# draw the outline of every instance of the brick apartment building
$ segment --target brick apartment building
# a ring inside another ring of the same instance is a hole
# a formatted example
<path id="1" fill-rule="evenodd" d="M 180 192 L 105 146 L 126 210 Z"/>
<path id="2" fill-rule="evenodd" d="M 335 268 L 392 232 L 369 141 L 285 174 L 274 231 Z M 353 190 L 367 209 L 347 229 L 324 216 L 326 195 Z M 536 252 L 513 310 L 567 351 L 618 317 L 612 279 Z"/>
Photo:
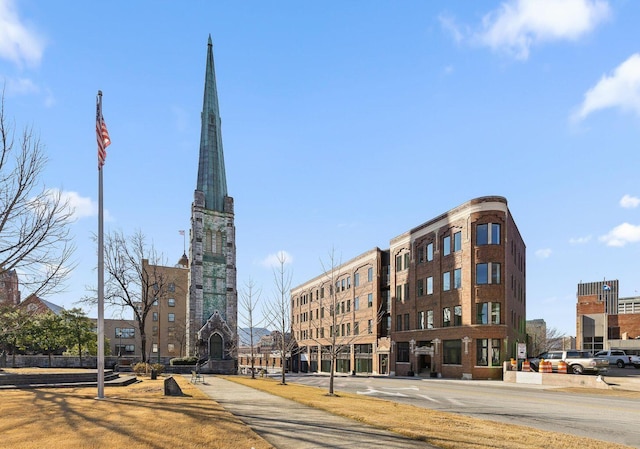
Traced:
<path id="1" fill-rule="evenodd" d="M 389 365 L 390 343 L 388 326 L 390 321 L 388 272 L 389 266 L 388 252 L 375 248 L 297 287 L 292 290 L 292 328 L 299 347 L 299 369 L 305 372 L 330 372 L 331 355 L 328 349 L 335 335 L 337 345 L 342 345 L 344 350 L 337 355 L 336 371 L 346 373 L 353 371 L 359 372 L 387 374 Z"/>
<path id="2" fill-rule="evenodd" d="M 147 273 L 163 285 L 158 289 L 158 294 L 152 306 L 146 322 L 145 331 L 147 338 L 147 357 L 152 362 L 186 355 L 187 336 L 186 329 L 187 306 L 189 266 L 187 255 L 183 256 L 175 266 L 150 265 L 147 259 L 142 259 L 142 266 L 143 272 Z M 136 346 L 136 351 L 140 352 L 140 346 Z M 132 332 L 128 330 L 124 332 Z"/>
<path id="3" fill-rule="evenodd" d="M 640 354 L 640 297 L 619 298 L 619 280 L 605 280 L 597 282 L 579 283 L 577 289 L 576 324 L 576 342 L 577 348 L 594 352 L 611 349 L 622 349 L 634 354 Z"/>
<path id="4" fill-rule="evenodd" d="M 517 343 L 526 341 L 526 247 L 503 197 L 492 196 L 473 199 L 392 239 L 388 250 L 374 249 L 292 290 L 292 326 L 301 351 L 301 367 L 312 371 L 328 371 L 326 356 L 330 336 L 337 335 L 337 343 L 344 347 L 337 364 L 337 371 L 398 375 L 441 375 L 445 377 L 501 378 L 502 362 L 516 356 Z M 340 317 L 337 328 L 328 327 L 335 322 L 333 311 Z"/>

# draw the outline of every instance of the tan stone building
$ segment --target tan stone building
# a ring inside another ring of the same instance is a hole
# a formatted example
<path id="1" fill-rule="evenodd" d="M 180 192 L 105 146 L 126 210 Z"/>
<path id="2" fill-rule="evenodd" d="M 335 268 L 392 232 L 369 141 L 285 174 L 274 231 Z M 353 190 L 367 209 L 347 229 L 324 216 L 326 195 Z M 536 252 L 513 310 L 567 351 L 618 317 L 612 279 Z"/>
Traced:
<path id="1" fill-rule="evenodd" d="M 145 331 L 147 338 L 147 355 L 150 362 L 162 361 L 167 362 L 170 358 L 186 356 L 187 333 L 186 329 L 188 285 L 189 269 L 188 258 L 184 255 L 175 266 L 150 265 L 147 259 L 143 259 L 142 264 L 143 272 L 152 273 L 155 279 L 160 279 L 163 285 L 159 290 L 146 321 Z M 139 351 L 139 344 L 135 350 Z"/>
<path id="2" fill-rule="evenodd" d="M 336 284 L 340 325 L 334 330 L 327 327 L 327 308 L 322 316 L 323 302 L 334 283 L 328 282 L 326 273 L 299 286 L 292 290 L 292 326 L 300 347 L 302 369 L 306 358 L 309 371 L 329 371 L 323 361 L 318 368 L 318 354 L 327 343 L 326 337 L 336 331 L 345 347 L 336 371 L 398 375 L 441 375 L 445 377 L 501 378 L 503 361 L 516 356 L 518 343 L 526 343 L 526 248 L 504 197 L 492 196 L 473 199 L 392 239 L 389 250 L 375 249 L 339 266 Z"/>

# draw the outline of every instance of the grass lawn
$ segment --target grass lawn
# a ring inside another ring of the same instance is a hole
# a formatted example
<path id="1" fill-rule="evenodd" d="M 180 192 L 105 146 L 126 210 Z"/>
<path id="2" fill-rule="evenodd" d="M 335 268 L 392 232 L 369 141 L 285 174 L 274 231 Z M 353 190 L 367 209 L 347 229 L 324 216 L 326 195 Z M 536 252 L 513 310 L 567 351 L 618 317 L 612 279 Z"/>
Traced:
<path id="1" fill-rule="evenodd" d="M 226 379 L 340 415 L 424 441 L 441 448 L 470 449 L 490 448 L 497 449 L 573 449 L 577 448 L 586 449 L 628 449 L 628 446 L 605 442 L 554 432 L 547 432 L 528 427 L 505 424 L 449 413 L 425 409 L 370 397 L 338 392 L 336 396 L 327 396 L 327 390 L 290 383 L 282 386 L 277 379 L 253 378 L 229 375 Z"/>
<path id="2" fill-rule="evenodd" d="M 96 400 L 97 388 L 79 388 L 0 390 L 0 447 L 16 449 L 117 448 L 135 449 L 158 448 L 266 449 L 272 446 L 181 376 L 174 376 L 184 393 L 184 397 L 164 397 L 163 392 L 163 376 L 156 380 L 142 378 L 142 382 L 125 387 L 105 387 L 105 399 Z M 622 449 L 626 446 L 567 435 L 430 410 L 369 397 L 339 392 L 331 398 L 324 389 L 294 384 L 280 385 L 278 380 L 262 378 L 255 379 L 239 376 L 227 376 L 226 379 L 430 443 L 440 448 L 473 449 L 487 448 L 502 449 L 571 449 L 579 447 L 583 449 Z"/>
<path id="3" fill-rule="evenodd" d="M 103 400 L 96 399 L 98 388 L 58 388 L 13 390 L 0 390 L 0 447 L 16 449 L 118 448 L 127 449 L 169 448 L 173 449 L 212 448 L 265 449 L 273 447 L 181 376 L 174 376 L 186 396 L 180 397 L 164 396 L 163 377 L 153 381 L 143 377 L 143 382 L 124 387 L 105 387 Z"/>

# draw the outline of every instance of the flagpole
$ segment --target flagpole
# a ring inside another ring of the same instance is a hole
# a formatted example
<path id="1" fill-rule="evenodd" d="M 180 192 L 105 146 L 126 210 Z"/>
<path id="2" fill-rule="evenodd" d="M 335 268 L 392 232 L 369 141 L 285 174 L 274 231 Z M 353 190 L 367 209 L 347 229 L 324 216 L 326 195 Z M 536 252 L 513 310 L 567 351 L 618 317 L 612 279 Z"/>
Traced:
<path id="1" fill-rule="evenodd" d="M 104 366 L 105 362 L 104 357 L 104 257 L 103 234 L 103 179 L 102 164 L 99 164 L 99 182 L 98 205 L 98 339 L 97 344 L 98 348 L 97 363 L 97 378 L 98 394 L 97 399 L 104 399 Z M 97 97 L 97 119 L 102 120 L 102 93 L 99 89 Z"/>

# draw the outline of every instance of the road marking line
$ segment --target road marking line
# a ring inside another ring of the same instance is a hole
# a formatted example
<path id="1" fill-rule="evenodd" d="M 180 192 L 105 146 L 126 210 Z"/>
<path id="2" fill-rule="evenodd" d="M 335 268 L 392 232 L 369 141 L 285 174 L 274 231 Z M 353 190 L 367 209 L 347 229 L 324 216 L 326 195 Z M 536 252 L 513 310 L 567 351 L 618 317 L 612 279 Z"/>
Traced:
<path id="1" fill-rule="evenodd" d="M 432 402 L 439 403 L 441 402 L 437 400 L 426 395 L 420 395 L 420 394 L 416 396 L 418 396 L 424 399 L 431 401 Z"/>

